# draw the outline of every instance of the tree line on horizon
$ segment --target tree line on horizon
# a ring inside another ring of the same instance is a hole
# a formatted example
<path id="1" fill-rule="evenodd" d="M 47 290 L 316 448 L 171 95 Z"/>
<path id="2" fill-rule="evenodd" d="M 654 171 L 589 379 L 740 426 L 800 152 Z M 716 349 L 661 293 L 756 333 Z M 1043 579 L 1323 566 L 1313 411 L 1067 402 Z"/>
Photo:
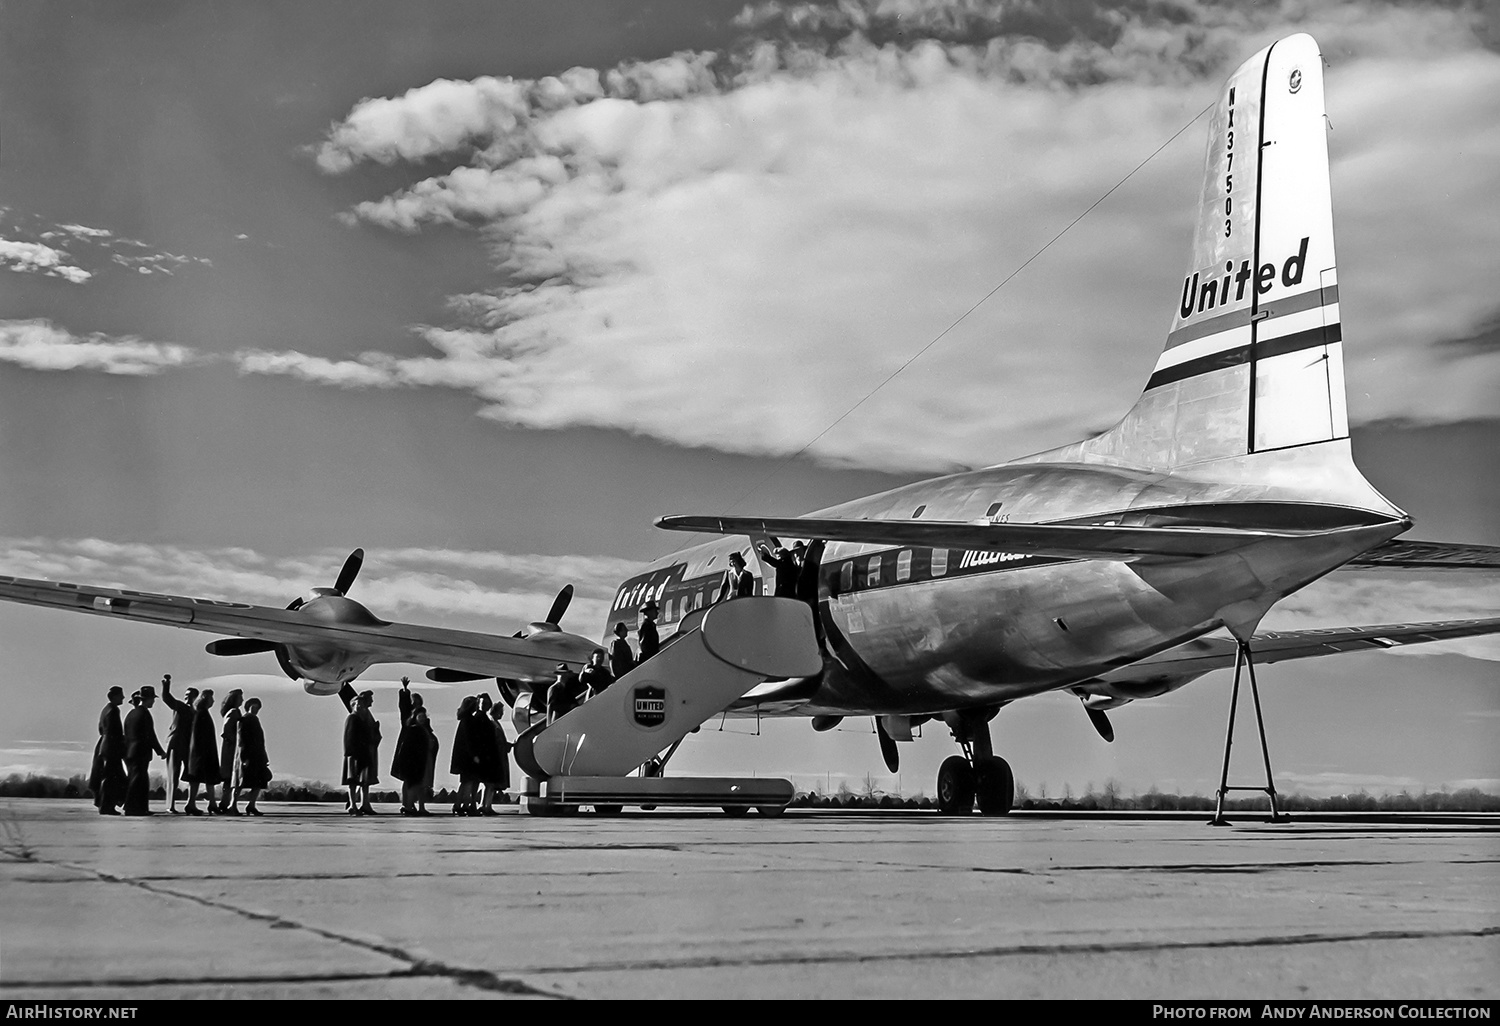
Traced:
<path id="1" fill-rule="evenodd" d="M 1474 788 L 1375 795 L 1362 791 L 1322 798 L 1299 794 L 1278 794 L 1278 806 L 1286 812 L 1500 812 L 1500 796 Z M 1091 784 L 1080 796 L 1067 791 L 1062 797 L 1033 797 L 1023 785 L 1018 787 L 1015 808 L 1036 811 L 1212 811 L 1216 800 L 1211 796 L 1164 793 L 1154 787 L 1142 794 L 1125 795 L 1113 780 L 1097 791 Z M 800 790 L 791 807 L 933 808 L 933 799 L 924 795 L 904 796 L 882 792 L 869 785 L 856 792 L 843 782 L 833 794 Z M 85 775 L 76 774 L 66 778 L 34 774 L 12 774 L 0 781 L 0 798 L 92 799 Z M 298 783 L 277 781 L 264 791 L 260 800 L 298 802 L 346 802 L 346 790 L 318 781 Z M 1269 801 L 1264 795 L 1226 800 L 1226 810 L 1269 812 Z M 166 800 L 164 776 L 151 775 L 152 800 Z M 398 802 L 395 792 L 371 792 L 372 801 Z M 452 801 L 452 793 L 443 787 L 434 794 L 434 802 Z"/>

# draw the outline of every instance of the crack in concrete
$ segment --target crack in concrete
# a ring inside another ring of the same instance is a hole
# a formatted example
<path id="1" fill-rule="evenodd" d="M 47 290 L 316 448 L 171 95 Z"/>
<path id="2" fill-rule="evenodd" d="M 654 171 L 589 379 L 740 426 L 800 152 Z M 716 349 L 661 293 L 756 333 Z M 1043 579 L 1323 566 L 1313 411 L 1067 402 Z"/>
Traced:
<path id="1" fill-rule="evenodd" d="M 575 975 L 598 972 L 752 967 L 787 965 L 831 965 L 907 961 L 947 960 L 1042 955 L 1099 954 L 1293 946 L 1320 944 L 1500 936 L 1500 926 L 1462 930 L 1393 930 L 1364 933 L 1318 934 L 1171 942 L 1142 941 L 1096 942 L 1072 944 L 1023 944 L 983 948 L 941 949 L 926 951 L 875 953 L 840 952 L 811 955 L 774 955 L 735 957 L 705 956 L 686 958 L 624 961 L 575 966 L 527 966 L 518 971 L 540 975 L 560 974 Z"/>
<path id="2" fill-rule="evenodd" d="M 383 974 L 350 974 L 348 979 L 377 979 L 411 977 L 429 977 L 446 978 L 477 989 L 510 994 L 564 999 L 568 996 L 534 987 L 519 980 L 504 978 L 491 971 L 451 965 L 436 959 L 417 956 L 395 945 L 362 939 L 287 918 L 274 913 L 262 912 L 194 894 L 157 886 L 141 880 L 71 863 L 43 861 L 47 864 L 91 875 L 103 881 L 131 886 L 151 894 L 176 898 L 266 924 L 272 929 L 299 929 L 328 940 L 385 956 L 406 964 L 407 968 Z M 136 986 L 136 981 L 99 980 L 90 984 L 98 986 Z M 230 978 L 231 982 L 278 982 L 282 977 L 266 977 Z M 0 984 L 5 990 L 13 987 L 60 986 L 52 982 L 7 984 Z M 192 982 L 212 984 L 222 982 L 224 978 L 196 977 Z M 294 981 L 309 979 L 316 981 L 317 977 L 287 977 Z M 330 979 L 345 978 L 342 974 L 330 974 Z"/>
<path id="3" fill-rule="evenodd" d="M 1286 869 L 1307 869 L 1367 866 L 1430 865 L 1488 865 L 1500 862 L 1496 859 L 1454 859 L 1435 864 L 1427 860 L 1307 860 L 1252 863 L 1194 863 L 1125 865 L 1117 864 L 1075 865 L 1048 867 L 1047 872 L 1060 871 L 1140 871 L 1174 873 L 1255 873 Z"/>

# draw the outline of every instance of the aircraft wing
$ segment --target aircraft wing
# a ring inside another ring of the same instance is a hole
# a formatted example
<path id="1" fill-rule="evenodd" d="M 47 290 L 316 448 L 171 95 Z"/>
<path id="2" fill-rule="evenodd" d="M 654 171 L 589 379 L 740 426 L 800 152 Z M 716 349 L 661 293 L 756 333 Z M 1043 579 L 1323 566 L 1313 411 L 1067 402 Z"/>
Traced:
<path id="1" fill-rule="evenodd" d="M 1415 623 L 1318 628 L 1290 631 L 1270 631 L 1254 634 L 1251 645 L 1257 665 L 1362 650 L 1382 650 L 1413 644 L 1500 633 L 1500 617 Z M 1215 669 L 1234 667 L 1236 644 L 1231 638 L 1203 637 L 1101 675 L 1099 679 L 1111 683 L 1143 682 L 1165 679 L 1190 679 Z"/>
<path id="2" fill-rule="evenodd" d="M 1411 570 L 1500 570 L 1500 547 L 1469 544 L 1398 540 L 1390 540 L 1354 558 L 1339 569 L 1344 570 L 1376 569 Z"/>
<path id="3" fill-rule="evenodd" d="M 1307 537 L 1307 532 L 1283 532 L 1220 528 L 1149 527 L 1113 525 L 1070 525 L 878 519 L 817 518 L 804 517 L 772 518 L 716 516 L 667 516 L 656 519 L 656 526 L 666 530 L 737 535 L 767 534 L 862 543 L 943 547 L 1072 558 L 1131 560 L 1143 557 L 1190 557 L 1211 555 L 1269 539 Z M 1340 531 L 1316 532 L 1336 538 Z"/>
<path id="4" fill-rule="evenodd" d="M 344 621 L 312 616 L 304 611 L 217 600 L 0 576 L 0 600 L 148 623 L 161 624 L 312 649 L 348 653 L 369 663 L 402 662 L 472 672 L 484 676 L 528 680 L 549 680 L 558 661 L 579 662 L 578 637 L 550 632 L 517 638 L 450 629 L 381 621 L 358 606 L 363 616 Z"/>

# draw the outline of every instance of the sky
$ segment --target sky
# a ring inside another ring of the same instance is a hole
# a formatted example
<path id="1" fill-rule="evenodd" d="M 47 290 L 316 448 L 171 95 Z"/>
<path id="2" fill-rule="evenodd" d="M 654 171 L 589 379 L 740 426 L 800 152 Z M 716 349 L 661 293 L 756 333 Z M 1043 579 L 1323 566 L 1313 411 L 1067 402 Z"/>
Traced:
<path id="1" fill-rule="evenodd" d="M 1233 67 L 1282 34 L 1310 31 L 1323 47 L 1354 455 L 1373 484 L 1417 519 L 1410 537 L 1500 545 L 1500 296 L 1500 14 L 1483 3 L 874 2 L 860 3 L 49 3 L 4 1 L 0 13 L 0 572 L 279 605 L 331 581 L 351 548 L 368 554 L 351 594 L 383 617 L 508 634 L 542 615 L 563 583 L 579 589 L 563 626 L 596 636 L 617 582 L 685 540 L 650 526 L 668 513 L 796 514 L 960 467 L 988 465 L 1088 436 L 1128 409 L 1159 353 L 1187 260 L 1210 102 Z M 1500 785 L 1500 645 L 1475 641 L 1269 666 L 1261 676 L 1278 787 L 1311 794 Z M 342 707 L 279 676 L 271 657 L 211 658 L 202 634 L 18 607 L 0 608 L 0 773 L 85 770 L 105 690 L 173 679 L 262 695 L 273 773 L 335 779 Z M 1105 746 L 1071 698 L 1046 695 L 1007 707 L 993 723 L 996 745 L 1032 795 L 1103 784 L 1209 793 L 1217 782 L 1229 678 L 1223 673 L 1113 714 L 1118 741 Z M 796 721 L 711 723 L 681 750 L 674 767 L 929 793 L 953 742 L 931 724 L 889 775 L 867 721 L 821 735 Z M 1367 577 L 1321 582 L 1272 613 L 1266 628 L 1496 615 L 1500 582 L 1442 579 L 1399 585 Z M 376 668 L 376 712 L 395 737 L 394 667 Z M 422 683 L 435 708 L 456 707 L 462 691 Z"/>

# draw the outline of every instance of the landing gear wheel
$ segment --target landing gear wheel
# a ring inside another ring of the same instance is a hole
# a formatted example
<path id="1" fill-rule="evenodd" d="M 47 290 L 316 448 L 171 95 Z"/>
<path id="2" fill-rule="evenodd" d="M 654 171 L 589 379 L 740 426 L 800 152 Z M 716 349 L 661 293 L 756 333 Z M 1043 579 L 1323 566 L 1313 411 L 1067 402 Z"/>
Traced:
<path id="1" fill-rule="evenodd" d="M 967 815 L 972 811 L 975 797 L 975 775 L 968 761 L 963 756 L 951 756 L 942 763 L 939 771 L 937 785 L 937 806 L 940 813 L 948 815 Z"/>
<path id="2" fill-rule="evenodd" d="M 732 817 L 739 817 L 747 815 L 750 810 L 748 806 L 723 806 L 722 809 L 725 814 Z"/>
<path id="3" fill-rule="evenodd" d="M 623 811 L 623 805 L 619 804 L 597 804 L 593 807 L 596 815 L 609 816 L 620 815 Z"/>
<path id="4" fill-rule="evenodd" d="M 771 818 L 779 817 L 785 812 L 785 806 L 758 806 L 757 811 L 760 816 Z"/>
<path id="5" fill-rule="evenodd" d="M 1001 757 L 989 756 L 976 759 L 974 775 L 976 797 L 981 813 L 988 816 L 1007 815 L 1014 803 L 1015 788 L 1013 773 L 1008 763 Z"/>

